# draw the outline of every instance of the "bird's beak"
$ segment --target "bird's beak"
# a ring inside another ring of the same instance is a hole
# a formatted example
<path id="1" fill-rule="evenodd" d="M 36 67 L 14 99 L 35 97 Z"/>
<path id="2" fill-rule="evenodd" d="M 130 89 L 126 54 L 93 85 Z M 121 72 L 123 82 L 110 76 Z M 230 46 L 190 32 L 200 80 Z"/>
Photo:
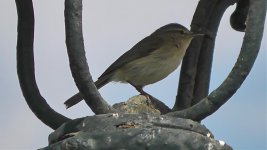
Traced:
<path id="1" fill-rule="evenodd" d="M 199 36 L 204 36 L 206 34 L 202 33 L 197 33 L 189 32 L 188 36 L 193 38 Z"/>
<path id="2" fill-rule="evenodd" d="M 195 33 L 197 34 L 192 33 L 193 38 L 194 37 L 199 36 L 204 36 L 206 34 L 200 33 Z"/>

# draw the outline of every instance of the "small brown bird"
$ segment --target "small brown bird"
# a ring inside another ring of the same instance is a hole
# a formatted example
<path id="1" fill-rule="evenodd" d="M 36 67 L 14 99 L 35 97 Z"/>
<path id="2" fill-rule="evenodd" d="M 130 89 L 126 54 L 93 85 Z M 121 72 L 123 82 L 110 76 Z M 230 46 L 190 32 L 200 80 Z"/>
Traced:
<path id="1" fill-rule="evenodd" d="M 110 65 L 107 69 L 98 79 L 95 83 L 96 87 L 99 89 L 108 83 L 112 81 L 126 83 L 128 83 L 135 87 L 137 91 L 144 95 L 149 95 L 143 91 L 143 87 L 161 80 L 166 77 L 177 68 L 180 64 L 191 41 L 195 36 L 199 36 L 204 34 L 195 34 L 191 32 L 183 26 L 179 24 L 175 23 L 171 23 L 160 28 L 155 31 L 150 35 L 139 42 L 128 51 L 118 58 L 114 63 Z M 84 99 L 81 93 L 77 93 L 77 94 L 73 96 L 64 103 L 68 109 L 69 108 Z"/>

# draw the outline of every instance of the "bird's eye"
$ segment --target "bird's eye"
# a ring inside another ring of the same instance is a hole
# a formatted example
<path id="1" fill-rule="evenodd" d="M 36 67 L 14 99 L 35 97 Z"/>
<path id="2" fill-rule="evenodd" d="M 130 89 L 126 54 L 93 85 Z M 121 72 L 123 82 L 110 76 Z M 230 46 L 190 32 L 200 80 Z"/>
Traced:
<path id="1" fill-rule="evenodd" d="M 183 30 L 179 30 L 179 31 L 181 34 L 185 34 L 185 31 Z"/>

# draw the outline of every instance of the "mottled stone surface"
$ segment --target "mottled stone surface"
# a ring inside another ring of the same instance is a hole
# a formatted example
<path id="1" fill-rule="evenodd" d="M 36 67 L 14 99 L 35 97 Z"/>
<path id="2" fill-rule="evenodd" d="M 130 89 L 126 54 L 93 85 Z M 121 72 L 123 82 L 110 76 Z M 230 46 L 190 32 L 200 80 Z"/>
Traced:
<path id="1" fill-rule="evenodd" d="M 160 115 L 161 113 L 159 109 L 155 106 L 149 98 L 142 95 L 138 95 L 129 99 L 128 101 L 115 104 L 112 106 L 115 108 L 118 110 L 119 110 L 124 113 L 147 113 L 156 114 Z"/>
<path id="2" fill-rule="evenodd" d="M 231 147 L 224 143 L 213 139 L 213 136 L 209 130 L 204 126 L 198 123 L 188 119 L 176 118 L 168 116 L 162 116 L 153 114 L 106 114 L 104 115 L 99 115 L 76 119 L 63 125 L 49 136 L 49 146 L 42 149 L 43 150 L 54 150 L 69 149 L 73 150 L 102 149 L 131 149 L 135 150 L 152 149 L 154 150 L 159 149 L 198 150 L 231 150 Z"/>

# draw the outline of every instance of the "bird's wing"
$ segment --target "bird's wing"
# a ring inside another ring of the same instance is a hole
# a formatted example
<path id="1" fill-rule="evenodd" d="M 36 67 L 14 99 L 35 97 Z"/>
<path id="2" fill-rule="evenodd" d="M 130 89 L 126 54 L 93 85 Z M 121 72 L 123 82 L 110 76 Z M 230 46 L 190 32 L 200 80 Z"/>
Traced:
<path id="1" fill-rule="evenodd" d="M 117 69 L 128 63 L 137 59 L 140 58 L 144 57 L 148 55 L 155 50 L 161 47 L 163 42 L 164 42 L 163 39 L 157 36 L 148 36 L 139 42 L 128 51 L 126 52 L 117 59 L 114 63 L 109 66 L 106 70 L 99 78 L 103 77 L 111 73 Z"/>

